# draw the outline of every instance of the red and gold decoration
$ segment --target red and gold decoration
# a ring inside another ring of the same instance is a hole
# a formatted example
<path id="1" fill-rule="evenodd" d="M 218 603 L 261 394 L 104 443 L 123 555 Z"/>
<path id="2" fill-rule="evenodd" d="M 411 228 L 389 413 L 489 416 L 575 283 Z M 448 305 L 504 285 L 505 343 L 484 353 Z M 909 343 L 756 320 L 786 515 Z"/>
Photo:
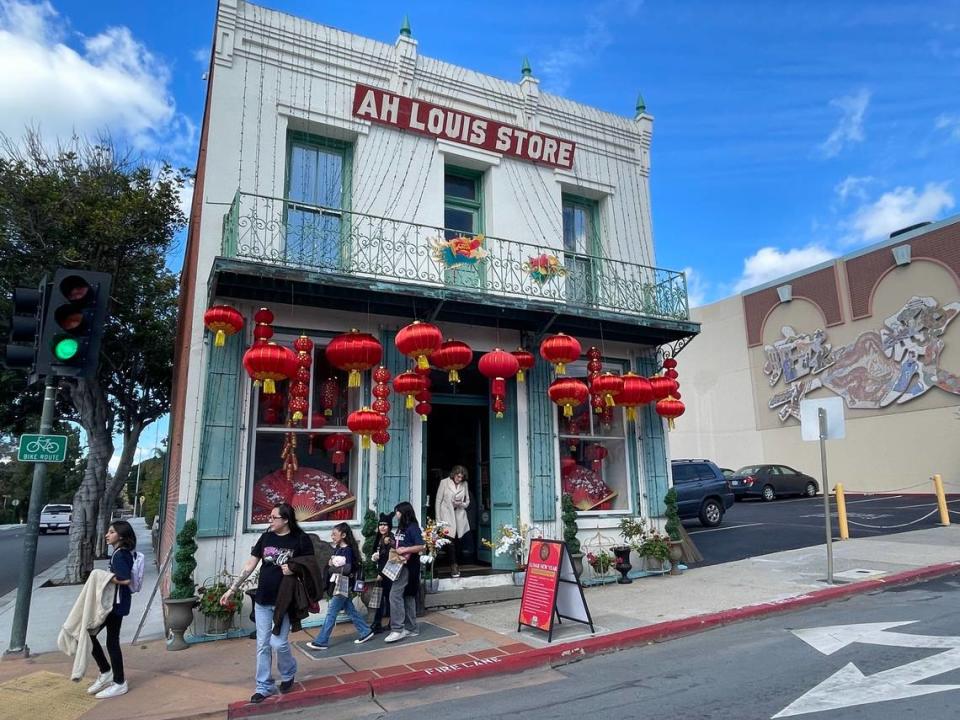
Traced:
<path id="1" fill-rule="evenodd" d="M 338 433 L 326 435 L 324 441 L 324 448 L 330 455 L 336 471 L 341 473 L 343 464 L 346 462 L 347 454 L 353 449 L 354 445 L 353 439 L 351 435 L 346 433 Z"/>
<path id="2" fill-rule="evenodd" d="M 320 412 L 315 411 L 311 414 L 310 421 L 310 428 L 316 430 L 325 427 L 327 423 L 325 416 Z M 311 433 L 309 436 L 308 450 L 309 454 L 313 454 L 315 443 L 321 440 L 323 436 L 319 433 Z"/>
<path id="3" fill-rule="evenodd" d="M 595 395 L 600 396 L 605 407 L 614 407 L 616 404 L 623 390 L 624 384 L 624 379 L 620 376 L 607 371 L 592 379 L 591 390 Z"/>
<path id="4" fill-rule="evenodd" d="M 585 402 L 590 394 L 585 382 L 575 378 L 559 378 L 551 383 L 548 391 L 551 401 L 563 408 L 563 415 L 568 418 L 573 416 L 573 408 Z"/>
<path id="5" fill-rule="evenodd" d="M 370 446 L 371 435 L 380 430 L 385 430 L 387 421 L 385 417 L 379 413 L 366 406 L 349 414 L 347 421 L 347 425 L 352 432 L 361 436 L 361 447 L 368 450 Z"/>
<path id="6" fill-rule="evenodd" d="M 597 443 L 592 443 L 586 447 L 585 454 L 586 459 L 591 462 L 591 470 L 602 478 L 602 464 L 608 454 L 607 448 L 601 444 Z"/>
<path id="7" fill-rule="evenodd" d="M 466 236 L 459 236 L 449 239 L 442 236 L 431 241 L 433 258 L 448 268 L 454 269 L 463 266 L 470 267 L 485 259 L 487 251 L 483 248 L 485 237 L 481 234 L 470 237 Z"/>
<path id="8" fill-rule="evenodd" d="M 383 451 L 385 449 L 385 445 L 390 441 L 390 433 L 385 429 L 374 432 L 371 436 L 371 439 L 379 451 Z"/>
<path id="9" fill-rule="evenodd" d="M 271 511 L 278 503 L 287 502 L 293 507 L 298 522 L 326 520 L 347 520 L 352 518 L 355 498 L 347 486 L 331 475 L 315 468 L 297 467 L 292 473 L 280 468 L 259 479 L 254 485 L 251 520 L 255 523 L 267 523 Z"/>
<path id="10" fill-rule="evenodd" d="M 479 371 L 490 380 L 492 403 L 492 408 L 497 419 L 502 418 L 506 409 L 506 380 L 515 376 L 519 370 L 519 362 L 514 355 L 499 348 L 495 348 L 481 357 L 478 364 Z"/>
<path id="11" fill-rule="evenodd" d="M 348 388 L 359 388 L 361 383 L 361 372 L 369 369 L 379 364 L 382 357 L 382 346 L 372 335 L 353 329 L 349 332 L 341 334 L 333 338 L 327 346 L 325 351 L 327 359 L 334 367 L 348 372 Z"/>
<path id="12" fill-rule="evenodd" d="M 244 323 L 243 315 L 236 309 L 228 305 L 213 305 L 204 313 L 204 323 L 206 328 L 215 334 L 214 347 L 223 347 L 227 337 L 233 335 L 242 330 Z"/>
<path id="13" fill-rule="evenodd" d="M 663 377 L 651 379 L 651 383 L 659 378 L 661 393 L 664 389 L 668 392 L 665 397 L 658 399 L 655 408 L 657 413 L 668 420 L 668 426 L 670 430 L 675 429 L 675 419 L 685 413 L 685 406 L 680 399 L 677 366 L 677 362 L 674 358 L 668 357 L 663 361 Z"/>
<path id="14" fill-rule="evenodd" d="M 460 380 L 459 371 L 469 366 L 473 358 L 473 352 L 469 345 L 463 342 L 455 340 L 448 340 L 430 355 L 430 363 L 439 370 L 448 372 L 448 381 L 452 384 L 458 384 Z"/>
<path id="15" fill-rule="evenodd" d="M 339 401 L 340 393 L 338 379 L 334 377 L 330 377 L 320 384 L 319 395 L 320 405 L 323 411 L 324 417 L 331 417 Z"/>
<path id="16" fill-rule="evenodd" d="M 243 357 L 243 365 L 249 376 L 253 379 L 255 386 L 263 385 L 263 392 L 268 395 L 276 392 L 276 382 L 287 379 L 295 372 L 296 362 L 296 356 L 290 349 L 265 340 L 258 341 L 246 351 Z"/>
<path id="17" fill-rule="evenodd" d="M 442 346 L 443 341 L 442 334 L 438 327 L 430 323 L 415 321 L 398 331 L 395 340 L 395 344 L 400 353 L 410 358 L 415 362 L 417 369 L 429 371 L 429 357 Z"/>
<path id="18" fill-rule="evenodd" d="M 540 353 L 545 360 L 553 365 L 557 375 L 565 375 L 565 365 L 580 359 L 581 345 L 576 339 L 563 333 L 559 333 L 548 337 L 541 342 Z"/>
<path id="19" fill-rule="evenodd" d="M 628 421 L 637 421 L 636 408 L 654 400 L 653 390 L 648 379 L 628 371 L 623 377 L 623 388 L 617 401 L 618 405 L 626 408 L 626 417 Z"/>
<path id="20" fill-rule="evenodd" d="M 295 353 L 295 369 L 291 375 L 292 380 L 288 392 L 288 416 L 293 423 L 300 423 L 304 418 L 309 408 L 308 398 L 309 394 L 309 374 L 312 363 L 312 353 L 315 343 L 308 337 L 302 334 L 293 342 Z M 303 381 L 302 377 L 308 377 L 307 381 Z"/>
<path id="21" fill-rule="evenodd" d="M 415 396 L 416 403 L 415 412 L 419 415 L 422 422 L 426 422 L 432 410 L 431 380 L 429 375 L 420 374 L 423 381 L 423 388 Z"/>
<path id="22" fill-rule="evenodd" d="M 519 369 L 517 375 L 517 379 L 518 383 L 525 383 L 525 372 L 533 367 L 535 363 L 535 356 L 528 351 L 522 348 L 519 348 L 511 353 L 518 360 Z"/>
<path id="23" fill-rule="evenodd" d="M 656 412 L 662 417 L 668 419 L 668 426 L 670 430 L 675 429 L 675 418 L 680 417 L 685 411 L 685 406 L 678 397 L 671 395 L 665 399 L 659 400 L 656 404 Z"/>
<path id="24" fill-rule="evenodd" d="M 593 382 L 595 378 L 599 377 L 602 371 L 602 360 L 601 351 L 593 345 L 586 352 L 587 360 L 587 384 L 590 389 L 591 395 L 591 406 L 595 414 L 602 414 L 605 408 L 603 397 L 593 389 Z"/>
<path id="25" fill-rule="evenodd" d="M 423 377 L 412 371 L 406 371 L 396 376 L 393 380 L 393 389 L 398 395 L 402 395 L 406 397 L 405 404 L 406 410 L 414 409 L 415 403 L 414 398 L 420 391 L 426 389 L 426 383 Z"/>

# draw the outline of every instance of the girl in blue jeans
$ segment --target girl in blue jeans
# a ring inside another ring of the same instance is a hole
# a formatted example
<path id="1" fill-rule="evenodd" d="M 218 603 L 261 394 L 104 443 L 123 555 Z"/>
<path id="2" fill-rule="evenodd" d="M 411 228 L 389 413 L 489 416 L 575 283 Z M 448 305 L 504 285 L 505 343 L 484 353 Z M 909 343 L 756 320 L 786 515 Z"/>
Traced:
<path id="1" fill-rule="evenodd" d="M 330 636 L 333 630 L 339 612 L 344 609 L 359 634 L 354 644 L 361 644 L 371 639 L 375 634 L 355 607 L 350 596 L 352 589 L 352 577 L 356 570 L 360 570 L 362 560 L 357 543 L 348 524 L 341 523 L 332 528 L 331 537 L 335 550 L 329 562 L 331 573 L 331 598 L 328 605 L 328 609 L 322 629 L 312 642 L 307 643 L 308 648 L 321 651 L 328 649 Z M 347 579 L 345 590 L 342 586 L 342 581 L 338 582 L 339 577 Z"/>

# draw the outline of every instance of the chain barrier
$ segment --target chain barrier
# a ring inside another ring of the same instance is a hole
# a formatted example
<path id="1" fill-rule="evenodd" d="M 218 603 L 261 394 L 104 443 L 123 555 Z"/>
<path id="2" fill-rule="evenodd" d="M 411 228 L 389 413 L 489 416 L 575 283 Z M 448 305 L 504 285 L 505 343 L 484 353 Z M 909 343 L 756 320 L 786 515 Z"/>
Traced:
<path id="1" fill-rule="evenodd" d="M 874 525 L 856 522 L 848 519 L 848 524 L 859 527 L 884 530 L 901 528 L 910 526 L 920 522 L 938 513 L 938 508 L 936 508 L 923 516 L 915 520 L 906 523 L 895 525 Z"/>

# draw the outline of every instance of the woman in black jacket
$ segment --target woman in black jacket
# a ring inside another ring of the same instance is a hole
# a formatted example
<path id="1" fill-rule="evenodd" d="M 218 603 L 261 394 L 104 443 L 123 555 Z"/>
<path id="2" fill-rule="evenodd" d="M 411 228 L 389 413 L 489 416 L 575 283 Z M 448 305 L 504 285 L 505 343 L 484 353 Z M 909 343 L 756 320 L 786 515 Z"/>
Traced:
<path id="1" fill-rule="evenodd" d="M 337 616 L 341 610 L 345 610 L 356 628 L 358 636 L 354 644 L 361 644 L 372 638 L 374 634 L 352 602 L 353 578 L 361 568 L 362 560 L 357 544 L 350 527 L 347 523 L 339 523 L 332 529 L 331 538 L 335 551 L 329 562 L 331 574 L 331 588 L 332 596 L 329 601 L 327 614 L 322 629 L 313 641 L 307 643 L 307 647 L 314 650 L 327 650 L 331 633 L 335 625 Z"/>
<path id="2" fill-rule="evenodd" d="M 390 549 L 394 547 L 395 541 L 392 531 L 392 515 L 381 513 L 378 526 L 378 539 L 371 559 L 377 564 L 378 574 L 382 571 L 389 558 Z M 385 615 L 389 616 L 389 597 L 392 581 L 381 573 L 378 578 L 381 589 L 381 599 L 380 604 L 376 609 L 372 625 L 374 633 L 380 633 L 388 631 L 389 627 L 383 627 L 382 622 Z"/>

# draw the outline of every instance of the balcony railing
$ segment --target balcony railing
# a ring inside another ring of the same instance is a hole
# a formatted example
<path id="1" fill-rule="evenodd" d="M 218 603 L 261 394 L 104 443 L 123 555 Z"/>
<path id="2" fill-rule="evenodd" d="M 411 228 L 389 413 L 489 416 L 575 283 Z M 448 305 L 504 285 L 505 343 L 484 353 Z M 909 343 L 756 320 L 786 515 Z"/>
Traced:
<path id="1" fill-rule="evenodd" d="M 461 290 L 494 297 L 510 296 L 553 303 L 572 308 L 584 308 L 686 322 L 689 318 L 686 282 L 684 273 L 596 256 L 567 252 L 560 246 L 538 245 L 485 236 L 482 243 L 487 256 L 472 265 L 462 264 L 450 268 L 443 258 L 442 243 L 462 234 L 447 229 L 252 194 L 238 192 L 223 220 L 222 254 L 227 257 L 287 267 Z M 554 266 L 554 273 L 536 273 L 536 264 L 545 257 Z"/>

